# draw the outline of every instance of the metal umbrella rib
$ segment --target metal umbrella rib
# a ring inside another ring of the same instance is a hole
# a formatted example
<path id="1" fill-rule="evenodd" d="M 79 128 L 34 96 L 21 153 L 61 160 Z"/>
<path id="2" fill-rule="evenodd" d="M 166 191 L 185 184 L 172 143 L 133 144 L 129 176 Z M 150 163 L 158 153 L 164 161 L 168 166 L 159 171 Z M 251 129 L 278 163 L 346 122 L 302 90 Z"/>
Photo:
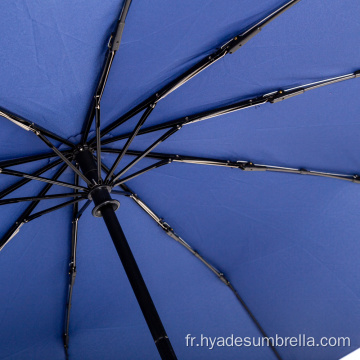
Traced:
<path id="1" fill-rule="evenodd" d="M 52 212 L 58 210 L 62 208 L 79 202 L 85 199 L 82 196 L 81 198 L 77 198 L 58 205 L 52 207 L 36 213 L 29 216 L 26 220 L 28 222 L 33 220 L 37 218 Z"/>
<path id="2" fill-rule="evenodd" d="M 41 160 L 56 157 L 58 155 L 52 152 L 51 153 L 47 153 L 22 157 L 4 161 L 0 161 L 0 168 L 10 167 L 14 166 L 33 162 Z M 69 154 L 69 152 L 62 152 L 65 156 Z"/>
<path id="3" fill-rule="evenodd" d="M 11 227 L 1 239 L 0 242 L 0 252 L 4 247 L 19 231 L 22 225 L 27 222 L 28 216 L 30 216 L 33 211 L 36 207 L 39 204 L 40 200 L 35 200 L 31 202 L 31 203 L 23 213 L 22 213 Z M 49 183 L 44 187 L 38 195 L 38 197 L 44 197 L 53 185 Z M 60 177 L 62 173 L 66 170 L 67 166 L 68 165 L 64 164 L 60 168 L 56 173 L 53 178 L 54 181 Z"/>
<path id="4" fill-rule="evenodd" d="M 182 126 L 213 118 L 219 116 L 265 104 L 266 103 L 276 103 L 293 97 L 314 89 L 344 81 L 360 77 L 360 70 L 353 73 L 331 78 L 308 84 L 283 90 L 278 90 L 248 99 L 232 102 L 227 105 L 207 110 L 199 113 L 186 116 L 178 119 L 172 120 L 156 125 L 141 129 L 138 133 L 138 135 L 146 134 L 170 128 L 178 125 Z M 126 133 L 102 140 L 102 145 L 109 144 L 121 140 L 129 138 L 132 134 Z"/>
<path id="5" fill-rule="evenodd" d="M 96 89 L 94 97 L 91 103 L 88 116 L 85 122 L 83 127 L 81 143 L 84 144 L 86 143 L 93 120 L 97 106 L 100 106 L 100 102 L 104 91 L 111 67 L 116 53 L 119 49 L 120 44 L 125 25 L 125 20 L 127 16 L 132 0 L 125 0 L 120 15 L 115 32 L 110 37 L 108 45 L 108 49 L 105 60 L 99 80 Z"/>
<path id="6" fill-rule="evenodd" d="M 13 114 L 2 108 L 0 108 L 0 115 L 20 127 L 27 131 L 31 131 L 36 133 L 42 133 L 47 136 L 51 138 L 69 146 L 73 148 L 75 145 L 71 142 L 68 140 L 63 138 L 56 134 L 55 134 L 48 130 L 41 127 L 30 121 Z"/>
<path id="7" fill-rule="evenodd" d="M 3 205 L 7 205 L 7 204 L 23 202 L 30 201 L 40 200 L 57 199 L 72 197 L 76 198 L 77 197 L 83 197 L 87 195 L 87 193 L 82 192 L 84 193 L 66 193 L 50 195 L 45 195 L 41 197 L 28 197 L 14 198 L 2 200 L 0 200 L 0 206 Z"/>
<path id="8" fill-rule="evenodd" d="M 78 231 L 78 227 L 79 221 L 85 210 L 87 209 L 91 202 L 90 200 L 87 200 L 83 206 L 79 209 L 79 203 L 75 202 L 73 205 L 72 221 L 71 230 L 71 247 L 68 276 L 69 278 L 69 283 L 67 295 L 65 314 L 64 329 L 63 340 L 66 358 L 69 359 L 69 354 L 68 350 L 69 346 L 69 339 L 70 317 L 74 285 L 75 283 L 77 267 L 77 251 Z M 74 177 L 74 185 L 79 185 L 79 177 L 75 172 Z M 77 190 L 74 190 L 74 195 L 79 194 Z"/>
<path id="9" fill-rule="evenodd" d="M 144 113 L 141 117 L 139 121 L 133 131 L 130 135 L 126 143 L 119 154 L 116 160 L 110 169 L 105 179 L 105 183 L 106 182 L 113 176 L 114 172 L 128 149 L 132 142 L 135 138 L 140 130 L 141 126 L 145 123 L 146 120 L 153 110 L 155 106 L 155 103 L 153 106 L 149 106 L 149 107 Z M 101 141 L 97 142 L 97 149 L 102 146 L 101 145 Z"/>
<path id="10" fill-rule="evenodd" d="M 115 186 L 114 187 L 124 183 L 147 172 L 149 171 L 160 167 L 171 163 L 171 159 L 170 159 L 161 160 L 152 165 L 149 166 L 122 179 L 120 179 L 111 186 Z"/>
<path id="11" fill-rule="evenodd" d="M 12 185 L 0 192 L 0 199 L 1 199 L 6 196 L 28 183 L 32 180 L 31 178 L 27 178 L 25 179 L 20 181 Z M 58 165 L 62 163 L 63 162 L 59 159 L 45 166 L 30 175 L 37 176 L 38 176 L 44 173 Z"/>
<path id="12" fill-rule="evenodd" d="M 23 172 L 5 169 L 0 169 L 0 174 L 8 175 L 25 178 L 31 180 L 35 180 L 43 182 L 64 187 L 76 189 L 86 191 L 86 188 L 85 188 L 81 186 L 76 186 L 72 184 L 61 181 L 55 180 L 50 179 L 42 177 L 24 173 Z"/>
<path id="13" fill-rule="evenodd" d="M 160 159 L 159 162 L 139 172 L 140 173 L 150 170 L 157 167 L 156 164 L 161 165 L 172 162 L 202 165 L 223 167 L 239 169 L 245 171 L 261 171 L 294 174 L 308 175 L 328 178 L 348 181 L 356 183 L 360 183 L 360 177 L 357 173 L 353 175 L 318 171 L 301 168 L 296 168 L 282 167 L 274 165 L 255 164 L 251 161 L 235 160 L 237 161 L 220 159 L 199 157 L 193 156 L 175 154 L 148 152 L 145 157 L 153 159 Z M 104 148 L 101 150 L 105 153 L 118 153 L 122 151 L 121 149 Z M 129 150 L 126 155 L 135 156 L 142 155 L 143 151 Z M 119 185 L 124 182 L 130 180 L 130 178 L 121 180 L 114 184 L 114 186 Z"/>
<path id="14" fill-rule="evenodd" d="M 142 159 L 150 152 L 156 147 L 178 131 L 182 127 L 178 126 L 175 126 L 168 131 L 152 144 L 145 150 L 138 155 L 134 160 L 125 167 L 117 174 L 112 178 L 112 184 L 116 183 L 117 180 L 129 170 Z"/>
<path id="15" fill-rule="evenodd" d="M 278 16 L 300 1 L 301 0 L 291 0 L 261 20 L 255 25 L 239 35 L 232 38 L 215 51 L 201 60 L 199 62 L 159 90 L 148 98 L 102 130 L 101 136 L 104 136 L 152 104 L 155 104 L 162 99 L 194 77 L 211 65 L 223 58 L 226 54 L 235 52 L 239 48 L 254 37 L 259 32 L 261 28 L 267 25 Z M 90 144 L 94 143 L 94 138 L 89 141 Z"/>

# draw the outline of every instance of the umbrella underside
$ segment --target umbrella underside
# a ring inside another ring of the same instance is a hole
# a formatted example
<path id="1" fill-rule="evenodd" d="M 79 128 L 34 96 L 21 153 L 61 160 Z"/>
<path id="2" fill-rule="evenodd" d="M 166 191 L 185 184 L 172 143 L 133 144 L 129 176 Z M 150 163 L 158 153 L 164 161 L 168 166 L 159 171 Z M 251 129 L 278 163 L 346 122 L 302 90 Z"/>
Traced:
<path id="1" fill-rule="evenodd" d="M 110 37 L 103 64 L 80 135 L 75 134 L 65 137 L 1 107 L 0 113 L 4 121 L 10 121 L 13 130 L 26 131 L 28 137 L 37 137 L 50 151 L 24 156 L 7 158 L 0 161 L 0 172 L 3 178 L 20 177 L 19 181 L 8 183 L 0 193 L 0 205 L 27 203 L 22 211 L 3 233 L 0 243 L 0 251 L 19 233 L 23 233 L 33 220 L 38 219 L 50 213 L 56 214 L 72 206 L 70 254 L 67 296 L 63 337 L 66 358 L 72 358 L 69 346 L 71 342 L 70 314 L 78 265 L 78 236 L 80 220 L 92 202 L 96 205 L 91 213 L 96 217 L 103 217 L 159 352 L 162 359 L 176 359 L 177 345 L 174 352 L 156 309 L 140 272 L 115 214 L 120 205 L 119 200 L 111 198 L 111 194 L 128 204 L 130 199 L 167 235 L 194 257 L 195 261 L 202 265 L 231 290 L 232 295 L 252 328 L 251 332 L 266 338 L 274 336 L 273 330 L 261 321 L 263 317 L 258 304 L 252 304 L 247 297 L 239 294 L 247 292 L 236 284 L 218 268 L 227 268 L 227 263 L 213 257 L 206 247 L 203 252 L 196 250 L 199 244 L 192 246 L 176 233 L 170 224 L 163 219 L 127 184 L 132 181 L 136 184 L 147 176 L 156 176 L 156 169 L 174 168 L 184 177 L 182 166 L 196 167 L 204 174 L 213 174 L 215 178 L 218 171 L 240 170 L 244 172 L 267 173 L 277 176 L 283 174 L 312 175 L 306 178 L 319 177 L 326 181 L 343 180 L 353 186 L 360 183 L 360 175 L 346 170 L 339 171 L 277 165 L 255 161 L 234 159 L 234 156 L 199 156 L 186 151 L 182 154 L 175 149 L 167 152 L 165 145 L 181 133 L 193 127 L 204 126 L 216 117 L 237 115 L 240 110 L 255 109 L 264 104 L 280 106 L 289 99 L 289 103 L 300 95 L 307 96 L 307 92 L 314 93 L 322 88 L 360 77 L 360 70 L 352 71 L 342 75 L 329 77 L 295 86 L 275 87 L 269 91 L 267 87 L 255 96 L 251 94 L 233 99 L 219 105 L 178 116 L 176 112 L 173 119 L 156 123 L 149 121 L 156 113 L 167 96 L 178 91 L 204 70 L 231 56 L 237 57 L 245 44 L 252 42 L 265 27 L 301 0 L 293 0 L 283 4 L 256 21 L 250 27 L 225 41 L 214 51 L 198 59 L 188 68 L 121 116 L 103 126 L 101 121 L 103 105 L 102 98 L 106 99 L 106 83 L 111 81 L 111 69 L 118 51 L 125 27 L 125 21 L 130 9 L 131 0 L 126 0 L 123 5 L 114 31 Z M 287 359 L 288 354 L 273 343 L 264 352 L 268 358 Z M 143 145 L 142 151 L 131 148 L 134 144 Z M 28 186 L 33 186 L 36 192 L 29 195 Z M 43 164 L 34 171 L 33 164 Z M 165 150 L 159 152 L 153 151 L 157 148 Z M 294 255 L 290 251 L 288 261 Z M 237 171 L 231 174 L 237 178 Z M 13 197 L 13 193 L 23 195 Z M 187 216 L 183 210 L 181 217 Z M 254 258 L 254 267 L 258 259 Z M 251 359 L 254 353 L 249 353 Z"/>

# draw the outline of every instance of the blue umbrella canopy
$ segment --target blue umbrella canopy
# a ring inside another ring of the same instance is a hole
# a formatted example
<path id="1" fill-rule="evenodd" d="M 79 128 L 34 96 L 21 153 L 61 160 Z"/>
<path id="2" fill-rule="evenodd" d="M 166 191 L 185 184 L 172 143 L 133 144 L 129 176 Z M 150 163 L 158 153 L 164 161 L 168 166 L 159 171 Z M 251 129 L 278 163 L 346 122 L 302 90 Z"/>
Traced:
<path id="1" fill-rule="evenodd" d="M 359 126 L 359 63 L 360 5 L 351 0 L 333 1 L 233 0 L 215 1 L 132 1 L 105 0 L 33 2 L 5 0 L 1 1 L 0 140 L 1 253 L 0 258 L 0 359 L 158 359 L 159 355 L 103 221 L 92 215 L 94 189 L 100 186 L 99 174 L 121 206 L 116 212 L 178 359 L 338 359 L 360 347 L 359 220 L 360 161 L 357 156 Z M 87 174 L 79 158 L 81 151 L 94 155 L 95 175 Z M 293 337 L 309 341 L 285 346 L 280 340 Z M 265 337 L 279 340 L 277 344 L 258 344 Z"/>

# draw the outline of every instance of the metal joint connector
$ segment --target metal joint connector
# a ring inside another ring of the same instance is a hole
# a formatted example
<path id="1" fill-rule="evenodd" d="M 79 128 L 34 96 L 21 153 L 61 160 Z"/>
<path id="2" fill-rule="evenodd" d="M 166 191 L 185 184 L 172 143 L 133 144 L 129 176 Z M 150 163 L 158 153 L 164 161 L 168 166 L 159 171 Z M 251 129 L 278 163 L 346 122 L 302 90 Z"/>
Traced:
<path id="1" fill-rule="evenodd" d="M 108 43 L 108 45 L 107 45 L 110 50 L 112 46 L 112 40 L 114 35 L 113 32 L 110 36 Z"/>
<path id="2" fill-rule="evenodd" d="M 243 164 L 242 168 L 241 166 L 240 168 L 245 171 L 266 171 L 266 169 L 264 168 L 262 168 L 258 166 L 251 162 L 250 162 Z"/>
<path id="3" fill-rule="evenodd" d="M 226 285 L 229 286 L 230 284 L 230 283 L 225 277 L 223 273 L 219 273 L 218 276 L 221 281 Z"/>
<path id="4" fill-rule="evenodd" d="M 165 231 L 169 232 L 173 232 L 173 230 L 169 224 L 162 219 L 159 220 L 159 224 Z"/>
<path id="5" fill-rule="evenodd" d="M 70 268 L 68 274 L 72 277 L 74 277 L 76 274 L 76 267 L 72 264 L 70 264 Z"/>
<path id="6" fill-rule="evenodd" d="M 28 131 L 32 131 L 34 133 L 38 136 L 40 135 L 40 132 L 33 127 L 34 125 L 34 123 L 31 123 L 28 127 L 27 125 L 27 129 Z"/>
<path id="7" fill-rule="evenodd" d="M 305 91 L 306 90 L 302 88 L 292 91 L 286 92 L 283 90 L 281 90 L 276 93 L 272 96 L 270 97 L 269 102 L 272 103 L 276 103 L 292 97 L 303 94 Z"/>
<path id="8" fill-rule="evenodd" d="M 353 182 L 356 183 L 360 183 L 360 176 L 358 175 L 354 175 L 353 178 Z"/>

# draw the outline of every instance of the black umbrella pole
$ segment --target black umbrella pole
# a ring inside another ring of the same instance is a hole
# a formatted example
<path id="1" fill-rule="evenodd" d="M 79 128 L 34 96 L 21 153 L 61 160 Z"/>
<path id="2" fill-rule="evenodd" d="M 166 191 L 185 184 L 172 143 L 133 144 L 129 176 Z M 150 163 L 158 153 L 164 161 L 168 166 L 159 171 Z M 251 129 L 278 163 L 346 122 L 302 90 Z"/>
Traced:
<path id="1" fill-rule="evenodd" d="M 121 261 L 143 314 L 162 359 L 167 360 L 176 359 L 176 356 L 174 352 L 165 330 L 150 295 L 127 241 L 113 208 L 111 205 L 106 205 L 101 208 L 101 213 L 109 232 Z"/>
<path id="2" fill-rule="evenodd" d="M 99 184 L 97 166 L 91 152 L 85 148 L 81 148 L 76 157 L 82 171 L 91 181 L 98 184 L 90 189 L 90 195 L 95 205 L 93 211 L 93 215 L 99 217 L 103 217 L 104 220 L 116 249 L 143 314 L 158 350 L 160 355 L 163 360 L 177 360 L 176 356 L 150 295 L 122 229 L 115 213 L 119 205 L 118 201 L 111 198 L 110 193 L 111 189 L 108 186 Z"/>

